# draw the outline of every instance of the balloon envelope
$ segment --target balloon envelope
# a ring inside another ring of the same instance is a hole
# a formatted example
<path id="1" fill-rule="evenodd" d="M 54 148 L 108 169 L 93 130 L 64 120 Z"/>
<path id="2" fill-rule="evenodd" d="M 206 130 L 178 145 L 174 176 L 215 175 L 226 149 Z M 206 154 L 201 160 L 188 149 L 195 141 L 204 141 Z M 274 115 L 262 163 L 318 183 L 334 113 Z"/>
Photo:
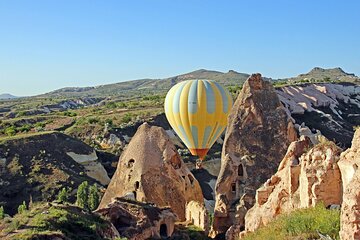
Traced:
<path id="1" fill-rule="evenodd" d="M 165 100 L 165 114 L 171 126 L 193 155 L 197 155 L 203 160 L 209 149 L 220 136 L 226 127 L 227 123 L 227 118 L 232 106 L 232 98 L 228 91 L 222 87 L 219 83 L 209 80 L 187 80 L 179 83 L 172 87 L 167 94 Z"/>

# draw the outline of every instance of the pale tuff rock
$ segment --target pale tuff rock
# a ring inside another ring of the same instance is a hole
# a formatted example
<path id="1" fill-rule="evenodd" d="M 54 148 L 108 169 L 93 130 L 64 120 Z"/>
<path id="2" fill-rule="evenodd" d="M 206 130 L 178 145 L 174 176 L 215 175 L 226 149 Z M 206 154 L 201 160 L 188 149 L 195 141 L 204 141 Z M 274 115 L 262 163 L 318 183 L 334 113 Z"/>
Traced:
<path id="1" fill-rule="evenodd" d="M 256 204 L 246 213 L 245 220 L 245 231 L 254 231 L 261 226 L 266 225 L 279 215 L 300 208 L 312 207 L 319 203 L 323 203 L 327 207 L 341 204 L 342 199 L 341 178 L 340 171 L 337 163 L 340 157 L 341 149 L 331 142 L 320 143 L 309 150 L 310 142 L 308 138 L 303 137 L 301 140 L 291 143 L 285 156 L 280 165 L 277 173 L 267 180 L 263 186 L 257 190 L 256 197 Z"/>
<path id="2" fill-rule="evenodd" d="M 340 115 L 336 109 L 335 109 L 338 105 L 338 100 L 342 100 L 346 103 L 350 102 L 356 105 L 360 108 L 360 100 L 358 99 L 351 98 L 351 95 L 360 94 L 360 87 L 356 85 L 328 84 L 310 84 L 305 86 L 290 86 L 282 87 L 281 90 L 277 90 L 277 93 L 280 99 L 285 105 L 289 109 L 290 113 L 302 114 L 306 111 L 319 111 L 315 108 L 326 106 L 330 107 L 336 115 Z"/>
<path id="3" fill-rule="evenodd" d="M 343 240 L 351 240 L 360 239 L 360 172 L 358 169 L 360 165 L 360 128 L 355 133 L 352 143 L 352 147 L 341 154 L 341 159 L 338 164 L 341 171 L 343 188 L 343 200 L 341 209 L 341 213 L 340 222 L 341 222 L 340 237 Z"/>
<path id="4" fill-rule="evenodd" d="M 253 74 L 244 84 L 242 89 L 233 107 L 228 119 L 228 127 L 225 136 L 222 155 L 221 169 L 217 180 L 216 189 L 216 201 L 212 236 L 225 231 L 233 224 L 235 223 L 236 205 L 240 198 L 244 197 L 243 208 L 247 209 L 251 207 L 253 203 L 256 189 L 268 178 L 275 173 L 279 163 L 285 154 L 288 145 L 297 138 L 297 134 L 292 122 L 287 115 L 283 106 L 270 82 L 264 81 L 259 74 Z"/>
<path id="5" fill-rule="evenodd" d="M 316 130 L 316 133 L 313 133 L 305 124 L 305 123 L 300 124 L 302 125 L 295 124 L 295 128 L 298 129 L 299 134 L 300 138 L 302 136 L 308 137 L 313 145 L 314 145 L 318 144 L 321 140 L 321 138 L 324 138 L 319 130 Z"/>
<path id="6" fill-rule="evenodd" d="M 164 207 L 169 206 L 176 214 L 181 221 L 185 220 L 185 210 L 186 204 L 193 200 L 202 204 L 204 203 L 201 189 L 198 182 L 184 163 L 180 157 L 174 145 L 165 131 L 159 127 L 152 127 L 145 122 L 139 128 L 124 152 L 121 156 L 115 173 L 101 201 L 100 208 L 104 207 L 116 197 L 130 196 L 131 194 L 137 201 L 153 203 L 160 207 Z"/>
<path id="7" fill-rule="evenodd" d="M 352 127 L 355 125 L 360 125 L 359 115 L 360 107 L 360 86 L 352 83 L 316 83 L 308 84 L 288 86 L 277 88 L 276 91 L 283 105 L 285 106 L 288 116 L 292 118 L 293 122 L 300 124 L 304 122 L 308 125 L 314 134 L 316 130 L 320 130 L 322 134 L 328 139 L 334 141 L 344 147 L 350 147 L 353 134 Z"/>
<path id="8" fill-rule="evenodd" d="M 98 181 L 102 184 L 104 185 L 108 185 L 110 183 L 110 179 L 105 169 L 102 164 L 98 161 L 98 158 L 95 151 L 91 152 L 93 153 L 87 154 L 77 154 L 73 152 L 66 152 L 66 154 L 72 158 L 75 161 L 83 165 L 86 170 L 86 174 L 90 177 Z"/>
<path id="9" fill-rule="evenodd" d="M 118 198 L 100 209 L 96 210 L 97 213 L 107 218 L 112 223 L 114 227 L 113 231 L 117 233 L 116 235 L 124 237 L 130 240 L 143 240 L 153 238 L 159 239 L 160 238 L 166 238 L 171 236 L 173 232 L 176 219 L 176 216 L 170 208 L 159 208 L 152 205 L 124 199 Z"/>
<path id="10" fill-rule="evenodd" d="M 191 201 L 187 204 L 186 209 L 186 221 L 202 229 L 205 233 L 206 234 L 208 234 L 209 230 L 209 217 L 208 212 L 204 205 L 194 201 Z"/>

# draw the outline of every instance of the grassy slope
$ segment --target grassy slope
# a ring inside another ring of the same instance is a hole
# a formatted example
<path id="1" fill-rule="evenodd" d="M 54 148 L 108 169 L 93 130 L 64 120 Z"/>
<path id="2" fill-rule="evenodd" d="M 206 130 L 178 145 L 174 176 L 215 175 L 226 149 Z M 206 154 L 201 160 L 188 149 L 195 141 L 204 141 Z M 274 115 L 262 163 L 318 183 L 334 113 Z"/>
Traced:
<path id="1" fill-rule="evenodd" d="M 46 235 L 66 237 L 69 239 L 80 239 L 92 240 L 103 239 L 99 233 L 109 228 L 109 223 L 95 214 L 82 211 L 81 209 L 75 206 L 65 205 L 43 204 L 38 204 L 31 209 L 21 214 L 16 214 L 13 218 L 7 217 L 0 222 L 0 239 L 20 239 L 24 240 L 29 239 L 38 239 L 42 236 Z"/>
<path id="2" fill-rule="evenodd" d="M 297 210 L 291 213 L 281 216 L 266 226 L 260 228 L 253 233 L 247 235 L 243 240 L 261 240 L 265 239 L 270 240 L 291 240 L 289 239 L 297 240 L 318 239 L 319 235 L 318 232 L 324 235 L 329 235 L 333 239 L 339 239 L 340 221 L 340 210 L 328 210 L 322 205 L 320 204 L 313 208 L 303 209 Z"/>

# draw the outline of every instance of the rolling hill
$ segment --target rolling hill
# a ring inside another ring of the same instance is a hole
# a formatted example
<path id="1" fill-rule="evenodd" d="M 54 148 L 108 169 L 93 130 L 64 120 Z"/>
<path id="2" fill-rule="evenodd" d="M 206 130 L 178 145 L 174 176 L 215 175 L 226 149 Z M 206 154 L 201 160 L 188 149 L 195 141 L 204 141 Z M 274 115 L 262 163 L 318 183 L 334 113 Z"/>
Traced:
<path id="1" fill-rule="evenodd" d="M 0 94 L 0 100 L 12 99 L 17 98 L 16 96 L 6 93 L 2 94 Z"/>
<path id="2" fill-rule="evenodd" d="M 291 81 L 312 80 L 310 79 L 317 80 L 322 80 L 326 79 L 334 81 L 349 82 L 356 82 L 360 81 L 360 78 L 358 77 L 354 74 L 350 73 L 346 73 L 343 69 L 339 68 L 340 67 L 334 68 L 325 69 L 318 67 L 314 67 L 310 72 L 303 74 L 298 75 L 297 77 L 288 78 L 287 80 Z"/>

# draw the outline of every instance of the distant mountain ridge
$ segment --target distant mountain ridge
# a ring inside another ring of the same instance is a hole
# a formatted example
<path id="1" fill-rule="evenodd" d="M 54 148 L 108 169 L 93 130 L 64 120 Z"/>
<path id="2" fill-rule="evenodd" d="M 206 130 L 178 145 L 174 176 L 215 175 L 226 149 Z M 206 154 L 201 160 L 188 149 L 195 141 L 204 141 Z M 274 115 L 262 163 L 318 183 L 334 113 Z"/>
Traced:
<path id="1" fill-rule="evenodd" d="M 0 94 L 0 99 L 5 99 L 3 100 L 8 99 L 10 99 L 19 98 L 15 96 L 8 93 L 2 93 L 4 94 Z"/>
<path id="2" fill-rule="evenodd" d="M 327 78 L 330 80 L 345 82 L 353 82 L 360 81 L 360 78 L 355 75 L 356 74 L 350 73 L 346 73 L 341 67 L 325 69 L 318 67 L 314 67 L 310 72 L 303 74 L 298 75 L 297 77 L 290 78 L 286 79 L 290 81 L 306 80 L 310 80 L 312 79 L 317 80 L 321 80 Z"/>
<path id="3" fill-rule="evenodd" d="M 238 86 L 243 84 L 250 75 L 246 73 L 240 73 L 230 69 L 228 72 L 224 72 L 202 69 L 200 69 L 195 71 L 163 79 L 145 79 L 133 80 L 110 84 L 88 87 L 68 87 L 59 89 L 38 96 L 43 97 L 88 97 L 119 96 L 127 96 L 137 94 L 155 94 L 164 93 L 177 83 L 185 80 L 198 79 L 207 79 L 214 80 L 225 86 Z M 301 74 L 296 77 L 281 79 L 263 78 L 272 81 L 282 80 L 283 81 L 296 81 L 306 79 L 322 80 L 326 78 L 330 80 L 348 82 L 360 82 L 360 78 L 355 75 L 356 74 L 347 73 L 340 68 L 336 68 L 324 69 L 319 67 L 315 67 L 309 73 Z"/>
<path id="4" fill-rule="evenodd" d="M 57 97 L 60 96 L 71 96 L 75 97 L 92 96 L 106 96 L 128 94 L 132 92 L 153 93 L 158 93 L 165 92 L 177 83 L 185 80 L 198 79 L 209 79 L 214 80 L 226 86 L 237 85 L 241 85 L 249 76 L 249 74 L 241 73 L 231 70 L 225 73 L 211 70 L 200 69 L 195 71 L 180 75 L 163 79 L 141 79 L 122 82 L 91 87 L 69 87 L 60 89 L 41 95 L 46 97 L 51 96 Z"/>

